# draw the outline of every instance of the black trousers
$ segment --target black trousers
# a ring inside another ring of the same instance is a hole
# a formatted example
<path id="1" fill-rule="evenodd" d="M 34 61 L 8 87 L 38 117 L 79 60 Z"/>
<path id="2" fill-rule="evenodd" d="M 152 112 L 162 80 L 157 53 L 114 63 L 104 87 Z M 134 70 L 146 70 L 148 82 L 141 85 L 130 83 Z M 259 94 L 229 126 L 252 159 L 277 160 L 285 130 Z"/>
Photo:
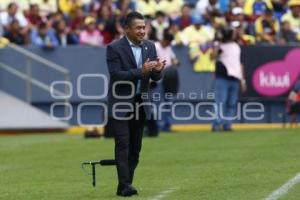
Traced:
<path id="1" fill-rule="evenodd" d="M 157 120 L 155 118 L 154 113 L 151 113 L 151 117 L 150 119 L 146 121 L 145 126 L 146 124 L 146 131 L 147 129 L 148 136 L 153 137 L 155 137 L 159 135 L 159 129 L 157 124 Z"/>
<path id="2" fill-rule="evenodd" d="M 142 106 L 138 108 L 138 111 L 134 109 L 135 113 L 128 113 L 128 117 L 130 115 L 135 116 L 129 120 L 123 120 L 111 119 L 114 134 L 115 144 L 115 156 L 118 178 L 118 190 L 119 190 L 127 186 L 132 184 L 135 170 L 138 164 L 139 160 L 139 155 L 141 150 L 142 144 L 143 131 L 145 120 L 145 114 L 143 106 Z M 136 102 L 141 102 L 141 100 L 137 98 Z M 136 116 L 135 112 L 138 112 L 138 117 Z"/>
<path id="3" fill-rule="evenodd" d="M 293 103 L 291 106 L 290 104 L 290 110 L 289 114 L 300 114 L 300 102 L 295 102 L 297 103 Z"/>

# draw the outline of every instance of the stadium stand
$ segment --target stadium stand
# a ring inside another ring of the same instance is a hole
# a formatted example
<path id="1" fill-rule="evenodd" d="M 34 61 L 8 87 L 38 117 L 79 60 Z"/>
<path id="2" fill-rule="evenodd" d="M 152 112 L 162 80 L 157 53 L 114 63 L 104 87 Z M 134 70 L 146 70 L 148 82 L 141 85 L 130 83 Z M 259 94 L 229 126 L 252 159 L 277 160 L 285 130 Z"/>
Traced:
<path id="1" fill-rule="evenodd" d="M 201 0 L 197 1 L 187 0 L 163 0 L 159 1 L 153 0 L 78 0 L 74 1 L 68 0 L 39 0 L 23 1 L 2 0 L 0 3 L 1 34 L 13 42 L 22 45 L 30 45 L 34 43 L 33 39 L 29 36 L 42 24 L 46 24 L 52 36 L 54 34 L 57 40 L 65 40 L 64 38 L 72 38 L 72 42 L 64 42 L 59 45 L 72 45 L 80 43 L 80 36 L 85 30 L 86 24 L 84 19 L 93 19 L 97 32 L 103 39 L 105 45 L 121 37 L 124 31 L 121 25 L 125 15 L 132 10 L 137 10 L 146 16 L 149 20 L 149 25 L 148 27 L 149 35 L 153 35 L 153 31 L 161 35 L 162 29 L 175 35 L 177 39 L 176 43 L 182 42 L 179 35 L 191 26 L 193 18 L 201 19 L 201 24 L 206 28 L 210 28 L 217 32 L 218 27 L 227 25 L 239 30 L 244 33 L 241 37 L 244 38 L 239 44 L 244 45 L 256 43 L 280 44 L 299 41 L 299 14 L 300 0 L 281 1 L 261 0 L 235 0 L 231 1 L 225 0 L 220 1 L 210 0 Z M 57 26 L 63 23 L 67 24 L 64 30 L 58 30 Z M 157 22 L 157 15 L 161 16 L 161 20 Z M 160 37 L 150 38 L 158 40 Z M 249 40 L 252 42 L 246 42 L 243 40 Z"/>

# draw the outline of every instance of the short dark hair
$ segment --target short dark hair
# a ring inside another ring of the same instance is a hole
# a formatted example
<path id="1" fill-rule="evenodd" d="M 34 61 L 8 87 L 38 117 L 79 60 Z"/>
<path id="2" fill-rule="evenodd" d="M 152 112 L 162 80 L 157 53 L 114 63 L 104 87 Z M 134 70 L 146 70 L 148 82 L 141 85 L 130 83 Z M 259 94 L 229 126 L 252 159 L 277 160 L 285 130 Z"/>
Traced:
<path id="1" fill-rule="evenodd" d="M 164 32 L 163 37 L 164 40 L 170 42 L 172 42 L 174 40 L 174 36 L 168 32 Z"/>
<path id="2" fill-rule="evenodd" d="M 228 42 L 233 40 L 232 36 L 233 38 L 233 31 L 234 33 L 233 29 L 225 27 L 224 26 L 221 30 L 222 38 L 222 42 L 225 42 L 223 43 Z"/>
<path id="3" fill-rule="evenodd" d="M 126 26 L 130 26 L 135 19 L 139 19 L 143 20 L 145 19 L 143 15 L 138 12 L 134 12 L 136 11 L 132 12 L 131 12 L 128 14 L 127 15 L 124 21 L 124 25 Z"/>
<path id="4" fill-rule="evenodd" d="M 47 23 L 43 21 L 39 23 L 37 27 L 39 28 L 37 29 L 42 29 L 47 28 Z"/>
<path id="5" fill-rule="evenodd" d="M 165 13 L 161 11 L 157 11 L 155 14 L 156 19 L 158 17 L 165 17 L 167 15 Z"/>
<path id="6" fill-rule="evenodd" d="M 273 14 L 273 10 L 267 7 L 265 10 L 265 14 Z"/>
<path id="7" fill-rule="evenodd" d="M 18 5 L 14 2 L 12 2 L 8 4 L 7 7 L 9 9 L 10 9 L 14 6 L 16 6 Z"/>

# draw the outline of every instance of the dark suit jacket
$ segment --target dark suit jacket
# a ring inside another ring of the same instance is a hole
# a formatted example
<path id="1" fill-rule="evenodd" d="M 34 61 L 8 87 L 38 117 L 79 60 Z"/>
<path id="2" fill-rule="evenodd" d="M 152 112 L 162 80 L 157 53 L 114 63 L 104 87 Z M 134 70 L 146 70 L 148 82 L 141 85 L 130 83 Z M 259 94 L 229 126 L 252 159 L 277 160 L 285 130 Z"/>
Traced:
<path id="1" fill-rule="evenodd" d="M 135 89 L 137 85 L 138 80 L 141 80 L 141 91 L 144 97 L 149 96 L 149 82 L 150 78 L 155 81 L 161 80 L 161 73 L 159 72 L 153 71 L 146 74 L 142 74 L 142 69 L 137 67 L 136 62 L 129 43 L 126 37 L 123 38 L 107 46 L 107 53 L 106 58 L 108 69 L 110 75 L 110 79 L 108 95 L 108 112 L 109 116 L 112 116 L 112 109 L 114 104 L 119 103 L 123 103 L 130 104 L 134 106 L 135 100 Z M 157 57 L 156 51 L 154 43 L 153 43 L 145 39 L 142 44 L 142 59 L 144 64 L 148 57 L 151 60 L 155 60 Z M 118 84 L 114 88 L 115 94 L 122 97 L 127 96 L 131 96 L 131 98 L 119 98 L 113 95 L 113 86 L 116 81 L 127 81 L 127 83 L 122 84 Z M 150 119 L 151 111 L 151 106 L 144 106 L 146 117 Z M 118 117 L 119 116 L 124 117 L 129 112 L 125 111 L 116 113 Z M 143 98 L 143 102 L 150 102 L 150 98 Z M 127 110 L 130 106 L 124 106 Z M 116 108 L 120 108 L 123 106 L 119 106 Z M 134 87 L 130 86 L 131 83 Z"/>

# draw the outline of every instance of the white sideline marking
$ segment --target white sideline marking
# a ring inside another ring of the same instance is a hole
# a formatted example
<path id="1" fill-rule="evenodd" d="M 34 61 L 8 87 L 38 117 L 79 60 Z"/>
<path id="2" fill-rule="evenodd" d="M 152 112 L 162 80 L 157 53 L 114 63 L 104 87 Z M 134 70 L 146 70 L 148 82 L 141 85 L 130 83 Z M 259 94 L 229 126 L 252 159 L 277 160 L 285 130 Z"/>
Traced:
<path id="1" fill-rule="evenodd" d="M 289 189 L 290 189 L 295 185 L 299 183 L 300 183 L 300 173 L 299 173 L 297 174 L 296 175 L 296 176 L 289 180 L 283 185 L 268 196 L 265 200 L 276 200 L 287 193 Z"/>
<path id="2" fill-rule="evenodd" d="M 160 200 L 176 190 L 176 188 L 170 188 L 170 189 L 163 191 L 157 195 L 149 199 L 152 200 Z"/>

